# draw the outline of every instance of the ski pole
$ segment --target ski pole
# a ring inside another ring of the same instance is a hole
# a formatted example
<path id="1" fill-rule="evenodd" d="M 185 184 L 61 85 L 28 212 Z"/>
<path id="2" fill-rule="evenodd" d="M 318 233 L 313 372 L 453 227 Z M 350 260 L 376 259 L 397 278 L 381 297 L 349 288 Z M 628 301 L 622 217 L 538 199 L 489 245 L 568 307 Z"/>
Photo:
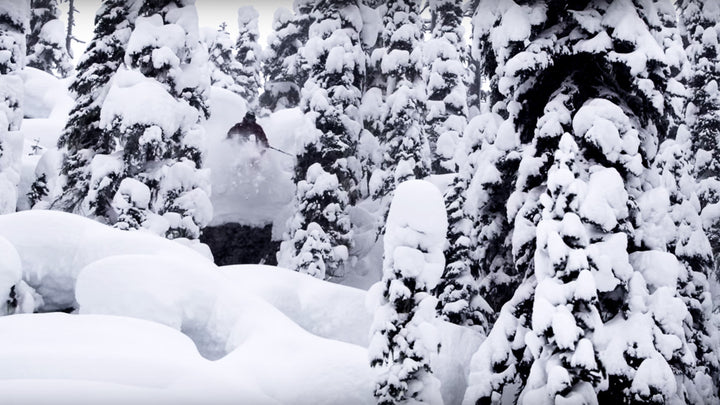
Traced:
<path id="1" fill-rule="evenodd" d="M 295 156 L 291 154 L 274 147 L 268 145 L 268 148 L 279 152 L 289 156 L 293 157 Z"/>

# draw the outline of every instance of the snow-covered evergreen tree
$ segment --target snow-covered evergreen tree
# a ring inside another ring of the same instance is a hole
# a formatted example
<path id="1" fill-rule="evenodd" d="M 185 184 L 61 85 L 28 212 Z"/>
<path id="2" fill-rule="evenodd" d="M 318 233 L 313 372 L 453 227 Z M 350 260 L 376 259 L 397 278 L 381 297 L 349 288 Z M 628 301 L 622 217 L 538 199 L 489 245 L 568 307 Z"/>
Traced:
<path id="1" fill-rule="evenodd" d="M 279 262 L 282 266 L 320 278 L 328 276 L 342 276 L 345 264 L 348 258 L 348 248 L 351 244 L 351 233 L 350 220 L 347 212 L 348 194 L 341 188 L 336 175 L 326 172 L 318 162 L 309 168 L 305 180 L 298 182 L 295 200 L 296 212 L 288 223 L 289 233 L 280 251 Z"/>
<path id="2" fill-rule="evenodd" d="M 114 202 L 116 193 L 120 184 L 133 185 L 123 179 L 133 179 L 150 189 L 152 198 L 142 216 L 148 219 L 146 226 L 167 237 L 197 239 L 203 226 L 212 218 L 212 208 L 209 199 L 209 173 L 201 167 L 204 144 L 204 131 L 198 122 L 207 116 L 206 93 L 209 87 L 208 54 L 200 44 L 194 0 L 187 0 L 183 2 L 147 0 L 142 2 L 125 53 L 125 68 L 120 69 L 116 74 L 101 111 L 101 126 L 108 128 L 119 141 L 121 152 L 115 161 L 121 161 L 120 170 L 112 160 L 103 165 L 102 172 L 107 174 L 104 180 L 90 182 L 111 195 Z M 130 217 L 114 211 L 111 219 L 113 223 Z M 133 228 L 136 221 L 131 221 L 119 227 Z M 141 100 L 135 96 L 140 93 L 144 95 Z"/>
<path id="3" fill-rule="evenodd" d="M 357 196 L 358 166 L 355 154 L 361 128 L 359 110 L 365 65 L 365 57 L 360 44 L 360 33 L 362 26 L 362 20 L 358 6 L 354 0 L 346 0 L 338 2 L 322 1 L 317 3 L 312 13 L 314 21 L 310 28 L 310 38 L 302 49 L 302 58 L 308 65 L 310 77 L 303 88 L 301 106 L 315 126 L 316 130 L 304 139 L 304 148 L 299 155 L 296 170 L 296 179 L 304 178 L 307 167 L 318 161 L 326 171 L 337 175 L 342 188 L 348 192 L 352 203 Z"/>
<path id="4" fill-rule="evenodd" d="M 28 2 L 24 0 L 11 0 L 0 3 L 0 177 L 0 214 L 15 212 L 18 194 L 17 187 L 20 179 L 21 159 L 23 137 L 18 131 L 22 125 L 23 113 L 22 107 L 23 87 L 22 78 L 18 75 L 25 65 L 26 35 L 30 13 Z"/>
<path id="5" fill-rule="evenodd" d="M 426 80 L 427 103 L 426 132 L 431 151 L 432 173 L 458 172 L 457 163 L 454 158 L 460 144 L 460 139 L 467 123 L 468 109 L 468 98 L 466 84 L 466 69 L 464 63 L 465 43 L 462 23 L 463 13 L 463 0 L 430 0 L 431 26 L 432 39 L 423 44 L 425 63 L 429 68 Z"/>
<path id="6" fill-rule="evenodd" d="M 686 121 L 692 136 L 692 149 L 696 155 L 694 160 L 696 175 L 700 183 L 699 197 L 703 210 L 702 214 L 704 225 L 710 239 L 715 257 L 720 254 L 720 179 L 720 115 L 720 92 L 718 88 L 720 80 L 720 7 L 711 2 L 696 0 L 680 0 L 675 3 L 679 9 L 683 40 L 689 61 L 686 73 L 686 85 L 689 95 L 686 113 Z"/>
<path id="7" fill-rule="evenodd" d="M 312 0 L 293 0 L 293 6 L 294 18 L 292 24 L 295 28 L 291 31 L 297 31 L 297 36 L 296 41 L 297 51 L 291 59 L 286 61 L 289 75 L 293 78 L 294 82 L 297 86 L 300 93 L 300 99 L 302 96 L 302 90 L 309 77 L 311 67 L 307 60 L 303 56 L 302 48 L 307 42 L 309 38 L 311 25 L 315 22 L 316 15 L 313 11 L 315 2 Z"/>
<path id="8" fill-rule="evenodd" d="M 249 110 L 254 111 L 258 109 L 258 103 L 259 91 L 261 87 L 261 50 L 257 41 L 259 36 L 258 25 L 258 12 L 251 6 L 238 8 L 238 19 L 239 35 L 236 44 L 236 58 L 239 63 L 239 70 L 236 79 L 241 89 L 240 95 L 247 101 Z"/>
<path id="9" fill-rule="evenodd" d="M 468 98 L 467 102 L 468 108 L 468 117 L 471 118 L 477 115 L 481 112 L 481 104 L 484 99 L 484 91 L 482 87 L 484 70 L 483 68 L 479 46 L 482 42 L 479 41 L 479 36 L 476 32 L 476 24 L 471 24 L 470 41 L 465 51 L 465 55 L 467 60 L 467 73 L 465 77 Z M 464 16 L 468 18 L 472 21 L 481 10 L 477 7 L 480 0 L 468 0 L 463 6 Z"/>
<path id="10" fill-rule="evenodd" d="M 420 3 L 415 1 L 393 0 L 386 3 L 386 13 L 383 18 L 383 28 L 381 39 L 384 46 L 381 51 L 380 65 L 386 83 L 385 94 L 385 103 L 382 118 L 382 132 L 380 139 L 384 149 L 381 169 L 372 176 L 376 178 L 371 181 L 371 192 L 373 196 L 389 200 L 396 185 L 411 178 L 423 178 L 430 173 L 429 148 L 423 126 L 425 114 L 425 88 L 422 78 L 422 22 L 420 18 Z"/>
<path id="11" fill-rule="evenodd" d="M 703 377 L 693 381 L 693 376 L 705 373 L 696 354 L 716 350 L 713 346 L 698 349 L 691 335 L 686 334 L 690 303 L 681 289 L 687 273 L 681 251 L 670 252 L 656 221 L 671 211 L 666 185 L 649 181 L 658 170 L 650 164 L 655 158 L 659 141 L 669 137 L 672 120 L 667 117 L 666 86 L 673 73 L 670 65 L 680 61 L 667 45 L 674 37 L 665 17 L 670 1 L 594 1 L 569 4 L 563 1 L 518 3 L 511 1 L 480 1 L 487 13 L 474 20 L 483 42 L 480 49 L 498 76 L 491 79 L 504 103 L 494 110 L 506 110 L 508 117 L 501 126 L 494 145 L 519 145 L 522 155 L 513 192 L 507 202 L 514 267 L 523 281 L 505 306 L 487 339 L 474 357 L 465 403 L 511 401 L 528 404 L 547 402 L 592 403 L 652 403 L 716 401 L 717 387 Z"/>
<path id="12" fill-rule="evenodd" d="M 494 321 L 494 313 L 509 299 L 518 283 L 512 271 L 513 264 L 508 241 L 509 226 L 503 214 L 512 179 L 501 174 L 505 166 L 500 159 L 508 159 L 508 154 L 498 149 L 494 143 L 502 119 L 498 114 L 487 113 L 475 117 L 469 124 L 463 137 L 468 156 L 446 193 L 445 200 L 448 219 L 448 244 L 445 251 L 447 265 L 436 292 L 439 302 L 438 308 L 442 317 L 451 322 L 484 330 Z"/>
<path id="13" fill-rule="evenodd" d="M 689 403 L 707 403 L 718 398 L 707 391 L 710 387 L 717 386 L 720 368 L 720 363 L 717 353 L 712 349 L 720 344 L 720 331 L 713 325 L 712 313 L 706 309 L 713 306 L 708 278 L 712 273 L 713 259 L 711 246 L 702 226 L 699 201 L 696 194 L 697 184 L 691 163 L 692 159 L 691 136 L 684 125 L 679 128 L 678 137 L 666 141 L 661 144 L 655 163 L 658 169 L 658 177 L 653 180 L 665 189 L 654 198 L 663 202 L 663 209 L 656 209 L 654 213 L 652 234 L 644 238 L 652 242 L 666 244 L 668 252 L 673 252 L 683 266 L 676 276 L 679 294 L 685 303 L 688 312 L 683 321 L 683 330 L 693 356 L 679 357 L 670 363 L 674 373 L 687 390 L 686 397 Z"/>
<path id="14" fill-rule="evenodd" d="M 205 38 L 205 42 L 208 48 L 210 66 L 211 84 L 231 91 L 242 96 L 244 90 L 237 80 L 241 72 L 241 65 L 235 58 L 233 53 L 234 47 L 234 43 L 229 33 L 226 29 L 226 24 L 223 24 L 219 29 L 213 31 L 209 38 Z"/>
<path id="15" fill-rule="evenodd" d="M 363 126 L 358 144 L 358 157 L 362 171 L 361 198 L 372 197 L 370 193 L 372 175 L 381 167 L 384 155 L 382 146 L 380 141 L 384 127 L 383 117 L 384 107 L 384 98 L 383 89 L 376 87 L 366 89 L 362 98 L 359 111 Z"/>
<path id="16" fill-rule="evenodd" d="M 91 204 L 86 198 L 89 192 L 91 162 L 96 154 L 110 154 L 115 151 L 116 141 L 110 131 L 100 126 L 100 112 L 112 78 L 122 62 L 131 30 L 131 22 L 134 18 L 130 12 L 130 6 L 134 3 L 122 0 L 104 0 L 96 14 L 94 35 L 77 66 L 77 74 L 69 87 L 76 100 L 57 146 L 66 150 L 61 173 L 65 177 L 62 194 L 52 206 L 70 212 L 83 212 L 94 216 L 105 217 L 111 200 L 102 201 L 96 200 Z"/>
<path id="17" fill-rule="evenodd" d="M 302 146 L 295 169 L 295 179 L 298 184 L 296 195 L 296 219 L 292 220 L 280 257 L 297 256 L 300 245 L 289 243 L 296 240 L 296 234 L 302 225 L 317 222 L 328 235 L 333 251 L 348 251 L 352 246 L 346 204 L 353 204 L 357 198 L 360 172 L 356 151 L 361 127 L 359 120 L 359 108 L 365 63 L 364 55 L 360 43 L 362 20 L 358 6 L 354 0 L 328 1 L 317 2 L 313 11 L 313 22 L 309 31 L 309 39 L 302 49 L 302 57 L 309 68 L 309 77 L 302 91 L 301 107 L 315 127 L 301 138 Z M 337 197 L 330 198 L 305 210 L 302 204 L 304 191 L 300 184 L 303 179 L 308 179 L 311 174 L 309 168 L 316 164 L 338 180 L 337 190 L 331 193 Z M 348 227 L 339 232 L 333 232 L 323 227 L 323 222 L 312 219 L 323 215 L 332 206 L 330 221 L 341 223 L 348 221 Z M 340 267 L 333 276 L 342 274 L 345 270 Z M 293 253 L 284 249 L 296 249 Z"/>
<path id="18" fill-rule="evenodd" d="M 274 112 L 279 109 L 296 107 L 300 101 L 300 92 L 307 78 L 307 71 L 300 66 L 299 50 L 307 40 L 309 24 L 303 24 L 308 22 L 309 10 L 307 4 L 295 1 L 297 15 L 287 9 L 283 8 L 276 10 L 273 21 L 273 32 L 268 39 L 268 48 L 263 57 L 264 92 L 260 97 L 260 106 Z"/>
<path id="19" fill-rule="evenodd" d="M 450 224 L 446 254 L 448 265 L 437 293 L 440 300 L 440 313 L 449 320 L 463 324 L 470 324 L 482 329 L 491 326 L 497 316 L 496 312 L 508 301 L 524 277 L 516 270 L 511 247 L 512 227 L 507 215 L 507 204 L 514 187 L 520 155 L 518 151 L 519 144 L 510 122 L 503 123 L 503 117 L 507 116 L 505 96 L 496 91 L 490 94 L 488 101 L 494 112 L 486 112 L 477 116 L 469 123 L 464 135 L 465 152 L 468 156 L 463 162 L 446 199 Z M 487 17 L 487 4 L 480 5 L 476 1 L 466 4 L 468 14 L 473 14 L 474 21 L 473 28 L 472 56 L 478 66 L 486 69 L 474 72 L 478 76 L 486 74 L 491 83 L 499 83 L 499 73 L 493 67 L 494 54 L 485 47 L 490 40 L 490 32 L 482 30 L 483 18 Z M 474 15 L 470 7 L 476 7 Z M 514 43 L 509 41 L 511 49 Z"/>
<path id="20" fill-rule="evenodd" d="M 27 36 L 27 65 L 61 77 L 67 77 L 73 70 L 73 66 L 65 44 L 65 25 L 60 19 L 60 13 L 57 0 L 31 0 L 32 15 L 30 21 L 30 30 Z"/>
<path id="21" fill-rule="evenodd" d="M 653 221 L 658 226 L 655 237 L 661 235 L 660 228 L 668 233 L 665 238 L 668 251 L 674 253 L 684 268 L 677 276 L 678 291 L 688 310 L 688 314 L 683 322 L 684 332 L 695 363 L 688 363 L 688 358 L 678 358 L 670 365 L 687 390 L 686 397 L 688 402 L 699 403 L 717 400 L 716 396 L 708 395 L 707 388 L 720 384 L 720 360 L 713 349 L 720 344 L 720 332 L 715 325 L 711 312 L 704 309 L 713 305 L 710 293 L 709 277 L 713 277 L 713 251 L 707 235 L 712 235 L 713 226 L 703 229 L 702 207 L 706 205 L 698 197 L 698 191 L 706 191 L 708 184 L 718 181 L 702 179 L 698 184 L 698 176 L 704 177 L 702 171 L 697 170 L 694 157 L 701 154 L 692 142 L 700 139 L 692 135 L 683 119 L 686 106 L 686 93 L 691 99 L 694 94 L 686 92 L 686 86 L 690 82 L 683 77 L 693 70 L 683 49 L 682 30 L 677 30 L 677 18 L 674 7 L 667 3 L 659 3 L 662 20 L 656 30 L 659 37 L 664 39 L 664 47 L 668 56 L 667 72 L 670 77 L 667 83 L 665 96 L 666 102 L 665 115 L 668 120 L 668 133 L 673 136 L 661 144 L 654 163 L 660 178 L 655 179 L 656 185 L 665 189 L 669 198 L 669 213 L 662 221 Z M 720 17 L 720 10 L 716 11 L 716 19 Z"/>
<path id="22" fill-rule="evenodd" d="M 384 240 L 383 276 L 381 281 L 373 286 L 370 293 L 378 296 L 369 349 L 370 364 L 379 371 L 374 392 L 378 404 L 442 403 L 439 390 L 439 381 L 432 375 L 431 354 L 440 349 L 430 323 L 435 315 L 435 299 L 430 293 L 440 279 L 444 265 L 443 248 L 447 227 L 444 205 L 439 191 L 430 183 L 420 180 L 411 180 L 398 185 L 389 211 Z"/>

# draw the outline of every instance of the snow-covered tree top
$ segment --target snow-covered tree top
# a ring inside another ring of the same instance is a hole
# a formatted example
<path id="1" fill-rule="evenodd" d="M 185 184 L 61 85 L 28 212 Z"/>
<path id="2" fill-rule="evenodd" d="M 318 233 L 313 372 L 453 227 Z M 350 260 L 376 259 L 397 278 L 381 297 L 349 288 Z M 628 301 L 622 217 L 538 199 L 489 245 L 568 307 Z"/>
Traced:
<path id="1" fill-rule="evenodd" d="M 277 9 L 274 13 L 273 18 L 273 25 L 272 27 L 274 31 L 278 31 L 295 18 L 291 10 L 283 7 Z"/>
<path id="2" fill-rule="evenodd" d="M 252 6 L 245 6 L 238 9 L 238 25 L 240 28 L 240 30 L 245 30 L 253 34 L 258 35 L 258 21 L 259 15 L 256 9 Z"/>
<path id="3" fill-rule="evenodd" d="M 0 4 L 0 17 L 0 26 L 9 25 L 14 25 L 14 28 L 23 28 L 23 32 L 27 30 L 29 26 L 28 16 L 30 15 L 30 2 L 27 0 L 3 0 Z"/>
<path id="4" fill-rule="evenodd" d="M 427 246 L 435 246 L 444 244 L 448 224 L 445 212 L 444 200 L 439 190 L 433 184 L 423 180 L 409 180 L 398 185 L 393 198 L 387 220 L 387 229 L 402 229 L 406 228 L 410 231 L 405 235 L 415 234 L 421 234 L 423 241 L 414 241 L 416 245 Z M 396 246 L 412 244 L 413 241 L 405 241 L 405 243 L 397 243 Z"/>

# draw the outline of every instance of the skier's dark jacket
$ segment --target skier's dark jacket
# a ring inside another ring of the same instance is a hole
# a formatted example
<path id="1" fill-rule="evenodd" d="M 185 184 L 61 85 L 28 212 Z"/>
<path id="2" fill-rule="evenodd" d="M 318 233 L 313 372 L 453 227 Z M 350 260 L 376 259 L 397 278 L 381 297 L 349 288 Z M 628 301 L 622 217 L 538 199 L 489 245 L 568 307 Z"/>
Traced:
<path id="1" fill-rule="evenodd" d="M 269 143 L 264 131 L 260 125 L 255 121 L 255 117 L 249 114 L 245 116 L 242 122 L 236 124 L 228 131 L 227 136 L 229 138 L 236 138 L 243 142 L 249 140 L 251 135 L 255 135 L 255 141 L 265 148 L 269 148 Z"/>

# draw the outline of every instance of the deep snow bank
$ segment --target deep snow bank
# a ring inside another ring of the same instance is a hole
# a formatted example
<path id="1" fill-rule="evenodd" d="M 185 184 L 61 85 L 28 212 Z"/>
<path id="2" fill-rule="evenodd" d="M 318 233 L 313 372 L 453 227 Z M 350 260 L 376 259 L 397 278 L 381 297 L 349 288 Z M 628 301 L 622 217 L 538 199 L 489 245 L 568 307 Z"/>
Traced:
<path id="1" fill-rule="evenodd" d="M 54 211 L 34 210 L 0 216 L 0 235 L 6 238 L 15 248 L 21 260 L 23 280 L 42 297 L 37 309 L 44 312 L 76 307 L 75 296 L 75 281 L 81 269 L 87 265 L 102 258 L 125 254 L 148 254 L 175 257 L 189 264 L 204 266 L 213 263 L 207 257 L 178 243 L 142 231 L 128 232 L 118 230 L 77 215 Z"/>
<path id="2" fill-rule="evenodd" d="M 68 398 L 96 398 L 106 395 L 134 402 L 157 398 L 159 403 L 193 403 L 173 400 L 206 390 L 239 398 L 249 394 L 258 403 L 277 401 L 281 403 L 372 403 L 372 376 L 366 349 L 372 316 L 366 305 L 366 291 L 323 281 L 284 269 L 261 265 L 218 267 L 202 255 L 182 245 L 147 233 L 120 231 L 78 216 L 54 211 L 28 211 L 0 217 L 0 248 L 6 260 L 0 269 L 3 286 L 11 285 L 20 275 L 42 296 L 41 312 L 73 305 L 83 315 L 31 315 L 0 318 L 0 330 L 10 331 L 0 337 L 0 361 L 10 365 L 0 372 L 0 389 L 9 393 L 7 398 L 23 398 L 33 386 L 47 390 L 49 397 L 27 396 L 34 404 L 56 394 Z M 432 362 L 445 403 L 458 403 L 465 389 L 468 362 L 483 337 L 466 328 L 438 321 L 437 325 L 442 349 Z M 108 315 L 129 317 L 152 321 L 155 329 L 122 321 Z M 146 374 L 127 371 L 143 367 L 144 361 L 153 362 Z M 63 373 L 62 362 L 79 367 L 72 373 Z M 92 327 L 98 329 L 84 337 L 76 337 Z M 127 340 L 115 350 L 114 344 L 127 336 Z M 166 351 L 155 349 L 168 340 Z M 144 358 L 147 351 L 158 355 Z M 27 360 L 38 352 L 38 360 Z M 138 348 L 133 356 L 124 353 Z M 95 344 L 85 344 L 86 339 L 95 340 Z M 196 373 L 184 373 L 189 367 Z M 27 382 L 11 384 L 23 378 Z"/>
<path id="3" fill-rule="evenodd" d="M 0 372 L 0 390 L 3 404 L 127 404 L 132 403 L 173 404 L 233 404 L 237 403 L 278 404 L 261 392 L 252 375 L 241 363 L 221 365 L 208 361 L 200 356 L 190 339 L 172 329 L 152 322 L 123 317 L 53 313 L 51 314 L 17 315 L 0 318 L 0 330 L 10 332 L 0 334 L 0 362 L 4 365 Z"/>
<path id="4" fill-rule="evenodd" d="M 229 283 L 224 275 L 214 270 L 214 265 L 200 266 L 169 257 L 138 255 L 127 255 L 107 258 L 90 264 L 81 273 L 77 283 L 77 297 L 81 313 L 121 315 L 150 320 L 169 326 L 190 336 L 204 355 L 230 368 L 240 364 L 254 375 L 261 390 L 282 403 L 372 403 L 370 371 L 365 348 L 359 346 L 315 336 L 300 327 L 274 307 L 245 289 Z"/>

